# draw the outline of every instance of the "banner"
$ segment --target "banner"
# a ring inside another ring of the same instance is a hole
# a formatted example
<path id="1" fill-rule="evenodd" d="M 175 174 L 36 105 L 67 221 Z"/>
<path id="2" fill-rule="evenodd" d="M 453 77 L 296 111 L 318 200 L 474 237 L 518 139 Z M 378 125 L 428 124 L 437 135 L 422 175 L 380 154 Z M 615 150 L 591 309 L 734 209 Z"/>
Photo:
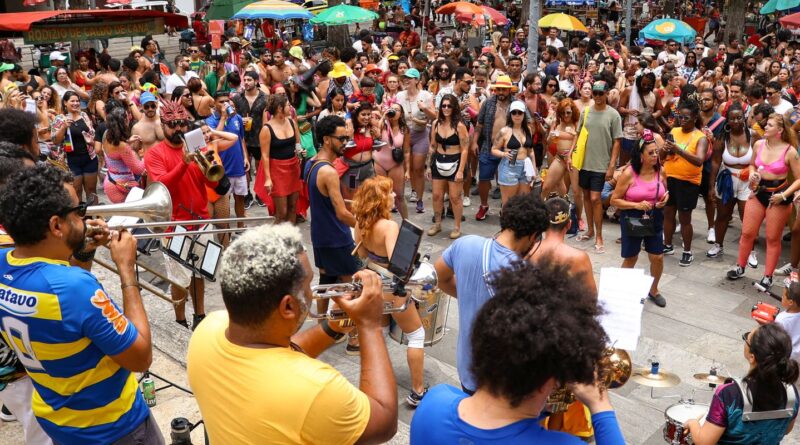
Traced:
<path id="1" fill-rule="evenodd" d="M 122 21 L 114 21 L 105 23 L 77 24 L 65 24 L 61 25 L 53 24 L 33 25 L 30 31 L 22 33 L 26 44 L 37 44 L 110 38 L 152 35 L 162 34 L 164 30 L 164 21 L 162 17 L 153 19 Z"/>

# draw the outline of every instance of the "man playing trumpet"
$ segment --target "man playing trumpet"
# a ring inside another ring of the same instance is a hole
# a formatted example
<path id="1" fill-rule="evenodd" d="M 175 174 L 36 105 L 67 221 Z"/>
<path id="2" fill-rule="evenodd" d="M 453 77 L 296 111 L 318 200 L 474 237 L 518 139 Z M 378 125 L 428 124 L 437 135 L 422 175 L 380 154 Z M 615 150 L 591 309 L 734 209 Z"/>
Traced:
<path id="1" fill-rule="evenodd" d="M 175 222 L 209 218 L 207 201 L 206 184 L 213 189 L 218 184 L 209 180 L 195 163 L 192 156 L 185 148 L 184 135 L 190 126 L 189 113 L 178 101 L 161 103 L 161 123 L 163 128 L 165 139 L 152 147 L 146 152 L 144 162 L 150 179 L 164 184 L 170 192 L 173 207 L 172 218 Z M 171 284 L 171 292 L 173 300 L 182 302 L 175 306 L 176 322 L 188 328 L 185 312 L 185 299 L 188 291 L 192 298 L 194 310 L 192 329 L 194 329 L 205 316 L 204 303 L 204 282 L 202 277 L 192 276 L 191 272 L 165 253 L 168 278 L 174 283 L 182 283 L 182 287 Z"/>

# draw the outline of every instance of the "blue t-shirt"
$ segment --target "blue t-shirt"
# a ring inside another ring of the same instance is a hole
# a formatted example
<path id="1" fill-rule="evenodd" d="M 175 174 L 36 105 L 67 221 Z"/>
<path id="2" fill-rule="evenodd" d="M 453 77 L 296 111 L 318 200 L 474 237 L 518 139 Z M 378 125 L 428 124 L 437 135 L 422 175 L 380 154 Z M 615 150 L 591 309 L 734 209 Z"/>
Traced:
<path id="1" fill-rule="evenodd" d="M 227 176 L 233 178 L 240 177 L 245 175 L 242 141 L 244 138 L 244 132 L 243 119 L 237 114 L 228 117 L 223 131 L 238 135 L 237 141 L 230 147 L 226 150 L 218 152 L 223 163 L 225 172 Z M 215 110 L 205 121 L 212 129 L 216 129 L 220 121 L 220 117 Z"/>
<path id="2" fill-rule="evenodd" d="M 0 250 L 0 323 L 5 341 L 12 346 L 33 382 L 32 409 L 44 431 L 58 443 L 69 445 L 112 443 L 131 432 L 149 416 L 149 411 L 143 399 L 133 374 L 110 358 L 127 350 L 139 336 L 136 328 L 106 294 L 103 288 L 93 275 L 66 262 L 41 258 L 19 259 L 13 257 L 10 249 Z"/>
<path id="3" fill-rule="evenodd" d="M 411 424 L 410 436 L 410 445 L 467 444 L 501 444 L 505 445 L 522 444 L 575 445 L 586 444 L 581 439 L 566 433 L 546 430 L 541 426 L 539 418 L 521 420 L 500 428 L 488 430 L 475 427 L 460 419 L 458 412 L 458 404 L 468 396 L 460 390 L 450 385 L 440 384 L 430 390 L 417 408 Z M 595 437 L 597 445 L 621 445 L 625 443 L 613 411 L 606 411 L 592 415 L 592 422 L 595 429 Z"/>
<path id="4" fill-rule="evenodd" d="M 491 298 L 487 281 L 488 275 L 508 265 L 519 258 L 518 254 L 500 244 L 495 240 L 472 235 L 468 235 L 457 240 L 443 252 L 442 257 L 447 266 L 455 272 L 457 293 L 459 317 L 459 327 L 457 347 L 457 368 L 461 384 L 468 389 L 474 390 L 477 385 L 469 369 L 471 364 L 471 333 L 474 320 L 484 303 Z M 483 261 L 483 250 L 488 241 L 488 265 L 484 272 Z"/>

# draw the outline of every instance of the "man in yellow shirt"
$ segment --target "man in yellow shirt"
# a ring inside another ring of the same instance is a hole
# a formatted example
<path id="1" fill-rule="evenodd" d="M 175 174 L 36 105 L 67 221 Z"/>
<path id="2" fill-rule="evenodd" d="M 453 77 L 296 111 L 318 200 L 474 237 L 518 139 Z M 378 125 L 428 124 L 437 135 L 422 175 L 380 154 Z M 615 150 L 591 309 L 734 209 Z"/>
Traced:
<path id="1" fill-rule="evenodd" d="M 193 334 L 188 351 L 188 376 L 207 428 L 211 443 L 227 444 L 288 443 L 326 444 L 377 443 L 388 441 L 395 433 L 397 425 L 397 395 L 395 379 L 382 333 L 381 322 L 383 307 L 382 285 L 378 275 L 368 270 L 357 272 L 353 277 L 364 285 L 359 298 L 335 300 L 345 310 L 358 328 L 361 350 L 360 390 L 352 385 L 333 367 L 314 358 L 344 335 L 346 330 L 326 321 L 298 333 L 309 311 L 312 270 L 297 228 L 288 224 L 263 226 L 246 232 L 225 251 L 220 274 L 222 296 L 227 310 L 210 314 Z"/>

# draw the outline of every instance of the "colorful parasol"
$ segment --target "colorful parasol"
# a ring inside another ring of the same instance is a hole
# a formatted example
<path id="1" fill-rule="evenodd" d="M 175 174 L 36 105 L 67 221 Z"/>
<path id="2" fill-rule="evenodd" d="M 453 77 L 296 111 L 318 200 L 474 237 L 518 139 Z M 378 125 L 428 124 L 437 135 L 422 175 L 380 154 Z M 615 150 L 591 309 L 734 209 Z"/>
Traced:
<path id="1" fill-rule="evenodd" d="M 280 0 L 263 0 L 246 5 L 233 15 L 232 19 L 273 19 L 277 20 L 300 19 L 309 19 L 314 17 L 312 13 L 299 5 Z"/>
<path id="2" fill-rule="evenodd" d="M 765 15 L 771 14 L 780 11 L 784 11 L 792 9 L 800 6 L 800 0 L 770 0 L 759 10 L 760 14 Z"/>
<path id="3" fill-rule="evenodd" d="M 461 15 L 465 14 L 476 15 L 481 15 L 484 13 L 481 7 L 473 3 L 465 2 L 457 2 L 449 3 L 437 9 L 435 13 L 446 15 L 452 14 Z"/>
<path id="4" fill-rule="evenodd" d="M 665 41 L 671 39 L 684 43 L 692 41 L 695 37 L 697 33 L 690 25 L 682 21 L 674 19 L 660 19 L 650 22 L 640 33 L 640 37 L 651 40 Z"/>
<path id="5" fill-rule="evenodd" d="M 328 8 L 323 11 L 318 13 L 316 17 L 310 19 L 310 23 L 315 24 L 322 24 L 330 26 L 341 25 L 371 21 L 377 18 L 378 14 L 372 11 L 360 7 L 343 4 L 340 4 L 335 6 Z"/>
<path id="6" fill-rule="evenodd" d="M 580 20 L 573 16 L 562 13 L 555 13 L 544 16 L 538 21 L 539 28 L 555 28 L 567 31 L 576 31 L 588 33 L 587 29 Z"/>
<path id="7" fill-rule="evenodd" d="M 481 12 L 477 13 L 471 11 L 457 10 L 454 13 L 455 20 L 462 23 L 470 23 L 479 26 L 485 26 L 487 23 L 487 17 L 492 24 L 500 25 L 504 25 L 509 22 L 505 15 L 493 8 L 486 6 L 478 6 Z M 463 8 L 467 10 L 472 8 Z"/>

